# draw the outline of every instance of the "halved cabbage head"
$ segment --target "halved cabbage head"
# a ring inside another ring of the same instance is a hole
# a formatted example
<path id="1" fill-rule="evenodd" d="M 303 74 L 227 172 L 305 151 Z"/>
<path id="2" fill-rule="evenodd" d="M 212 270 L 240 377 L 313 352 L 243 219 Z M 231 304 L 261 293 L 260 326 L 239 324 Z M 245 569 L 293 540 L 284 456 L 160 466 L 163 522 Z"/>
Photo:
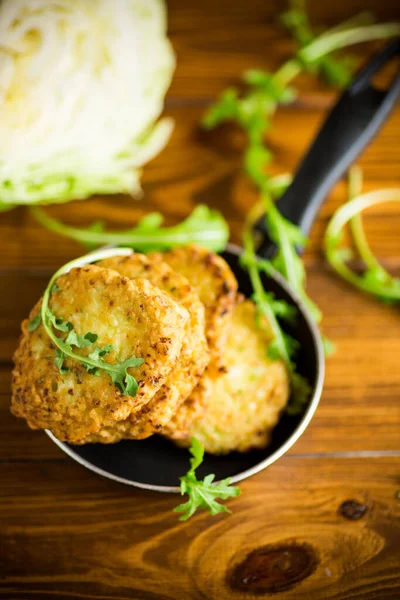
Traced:
<path id="1" fill-rule="evenodd" d="M 164 0 L 4 0 L 0 6 L 0 200 L 2 208 L 17 204 L 61 202 L 88 197 L 95 193 L 140 193 L 141 166 L 157 154 L 167 142 L 174 123 L 167 117 L 156 122 L 162 111 L 165 94 L 169 86 L 175 66 L 175 56 L 166 35 L 166 16 Z"/>

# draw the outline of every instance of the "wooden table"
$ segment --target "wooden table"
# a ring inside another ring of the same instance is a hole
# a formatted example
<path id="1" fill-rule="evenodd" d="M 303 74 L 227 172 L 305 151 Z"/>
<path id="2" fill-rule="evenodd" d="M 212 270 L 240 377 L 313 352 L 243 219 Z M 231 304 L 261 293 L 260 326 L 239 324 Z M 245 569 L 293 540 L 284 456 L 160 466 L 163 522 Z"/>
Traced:
<path id="1" fill-rule="evenodd" d="M 313 230 L 306 258 L 310 293 L 324 310 L 324 332 L 338 344 L 337 353 L 328 360 L 325 388 L 320 406 L 308 430 L 286 456 L 267 470 L 242 484 L 242 496 L 230 502 L 232 517 L 199 515 L 182 525 L 172 512 L 178 497 L 135 490 L 101 478 L 72 462 L 42 432 L 34 432 L 9 414 L 11 356 L 16 345 L 20 324 L 57 266 L 82 253 L 81 246 L 42 230 L 22 207 L 0 216 L 0 283 L 1 287 L 0 386 L 0 597 L 6 600 L 83 599 L 251 599 L 274 593 L 276 599 L 394 600 L 400 597 L 400 460 L 400 323 L 398 308 L 385 306 L 350 289 L 331 272 L 321 253 L 322 236 L 331 213 L 345 199 L 345 185 L 341 182 L 328 199 Z M 274 70 L 293 48 L 288 37 L 274 22 L 284 4 L 279 2 L 216 0 L 170 0 L 170 33 L 178 55 L 178 69 L 168 97 L 167 112 L 176 119 L 176 130 L 168 148 L 144 170 L 145 200 L 138 202 L 125 198 L 99 198 L 49 209 L 52 214 L 76 224 L 104 217 L 115 227 L 133 223 L 147 210 L 162 210 L 172 223 L 186 216 L 195 204 L 203 201 L 222 210 L 231 222 L 233 240 L 238 241 L 244 215 L 256 197 L 240 168 L 241 137 L 230 129 L 209 135 L 200 134 L 197 123 L 209 103 L 224 87 L 235 83 L 242 70 L 255 66 Z M 294 168 L 333 99 L 332 91 L 304 76 L 297 81 L 301 93 L 295 104 L 279 110 L 269 137 L 275 153 L 274 171 L 278 173 Z M 367 190 L 399 184 L 400 109 L 396 111 L 378 138 L 361 159 Z M 372 244 L 387 267 L 400 272 L 400 207 L 381 205 L 365 219 Z M 373 8 L 380 20 L 396 17 L 396 1 L 313 2 L 309 3 L 314 22 L 331 25 L 363 8 Z M 357 52 L 368 57 L 376 46 L 365 45 Z"/>

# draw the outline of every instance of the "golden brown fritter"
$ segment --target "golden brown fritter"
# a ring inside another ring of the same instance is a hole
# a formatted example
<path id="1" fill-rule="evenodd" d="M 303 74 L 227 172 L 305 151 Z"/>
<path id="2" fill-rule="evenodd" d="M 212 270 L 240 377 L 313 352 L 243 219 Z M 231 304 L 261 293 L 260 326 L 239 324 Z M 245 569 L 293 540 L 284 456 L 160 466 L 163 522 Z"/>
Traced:
<path id="1" fill-rule="evenodd" d="M 207 404 L 211 395 L 215 378 L 221 375 L 221 370 L 208 369 L 185 402 L 180 406 L 171 421 L 163 427 L 160 433 L 175 440 L 184 439 L 189 438 L 191 428 L 194 422 L 201 418 L 205 413 Z M 244 301 L 245 297 L 242 293 L 236 293 L 236 303 L 240 303 Z"/>
<path id="2" fill-rule="evenodd" d="M 99 267 L 111 269 L 130 279 L 145 278 L 187 309 L 189 317 L 185 330 L 180 357 L 178 361 L 166 382 L 150 401 L 139 411 L 131 415 L 126 421 L 104 429 L 84 440 L 84 442 L 92 442 L 113 443 L 124 438 L 142 439 L 157 431 L 164 425 L 169 422 L 179 407 L 192 391 L 203 373 L 209 359 L 209 355 L 205 335 L 205 327 L 204 306 L 200 301 L 197 293 L 185 277 L 175 272 L 165 263 L 158 260 L 153 260 L 141 254 L 134 254 L 128 257 L 114 257 L 103 260 L 98 263 Z"/>
<path id="3" fill-rule="evenodd" d="M 227 337 L 229 332 L 238 284 L 236 279 L 229 266 L 223 258 L 212 252 L 199 246 L 190 245 L 171 250 L 163 253 L 151 253 L 147 255 L 154 260 L 164 261 L 176 271 L 185 276 L 196 290 L 201 301 L 205 305 L 206 325 L 206 334 L 211 356 L 209 370 L 216 371 L 224 369 L 223 355 Z"/>
<path id="4" fill-rule="evenodd" d="M 146 280 L 140 279 L 133 282 L 114 271 L 91 266 L 73 269 L 56 281 L 60 289 L 51 295 L 50 306 L 55 315 L 71 322 L 77 334 L 82 335 L 91 332 L 98 336 L 96 345 L 112 344 L 115 351 L 103 357 L 109 364 L 126 360 L 133 355 L 145 359 L 140 367 L 129 368 L 129 373 L 137 379 L 139 388 L 135 398 L 122 394 L 106 372 L 101 371 L 99 376 L 88 373 L 80 362 L 68 357 L 63 365 L 71 370 L 62 375 L 54 362 L 56 351 L 42 324 L 33 332 L 28 332 L 28 319 L 22 325 L 23 334 L 14 358 L 12 412 L 17 416 L 25 418 L 32 429 L 49 428 L 59 440 L 75 442 L 103 427 L 124 419 L 147 403 L 161 387 L 179 358 L 188 315 L 186 310 Z M 78 354 L 87 355 L 94 347 L 73 350 Z M 40 301 L 31 312 L 30 320 L 39 312 Z"/>
<path id="5" fill-rule="evenodd" d="M 208 453 L 223 454 L 236 450 L 242 452 L 255 448 L 263 448 L 269 443 L 270 434 L 289 398 L 289 381 L 285 366 L 281 361 L 272 361 L 266 358 L 266 350 L 270 341 L 268 334 L 255 326 L 255 307 L 252 301 L 247 300 L 235 307 L 231 331 L 225 350 L 225 356 L 228 372 L 217 377 L 213 377 L 206 373 L 204 378 L 209 380 L 212 386 L 212 391 L 207 402 L 206 413 L 192 424 L 186 440 L 176 442 L 180 445 L 189 446 L 191 437 L 196 437 Z M 174 438 L 173 431 L 167 437 Z"/>
<path id="6" fill-rule="evenodd" d="M 208 403 L 213 389 L 213 379 L 207 371 L 203 376 L 188 398 L 178 409 L 176 413 L 168 423 L 161 429 L 160 433 L 175 440 L 184 439 L 188 438 L 193 424 L 204 415 Z"/>

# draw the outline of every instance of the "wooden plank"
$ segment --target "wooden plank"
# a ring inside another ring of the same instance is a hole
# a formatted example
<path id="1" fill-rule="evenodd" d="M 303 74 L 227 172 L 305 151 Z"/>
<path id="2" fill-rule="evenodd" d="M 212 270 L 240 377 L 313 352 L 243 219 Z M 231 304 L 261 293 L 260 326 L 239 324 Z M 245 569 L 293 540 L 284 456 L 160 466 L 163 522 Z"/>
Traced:
<path id="1" fill-rule="evenodd" d="M 288 32 L 278 24 L 278 15 L 287 9 L 287 2 L 266 2 L 262 0 L 252 0 L 251 4 L 226 0 L 198 2 L 186 2 L 182 0 L 168 1 L 169 15 L 169 33 L 178 58 L 177 68 L 168 96 L 174 99 L 212 98 L 226 87 L 236 84 L 242 73 L 249 68 L 259 68 L 274 71 L 296 51 Z M 373 0 L 359 0 L 348 3 L 330 1 L 322 3 L 315 0 L 308 0 L 307 9 L 316 31 L 333 26 L 361 12 L 370 11 L 381 21 L 398 19 L 398 6 L 394 0 L 384 0 L 378 3 Z M 330 97 L 332 93 L 330 89 L 317 83 L 314 77 L 302 76 L 296 80 L 296 85 L 306 94 L 318 95 L 320 99 Z M 351 49 L 351 54 L 363 60 L 381 44 L 360 45 Z"/>
<path id="2" fill-rule="evenodd" d="M 306 598 L 314 599 L 391 600 L 400 596 L 400 582 L 396 568 L 400 558 L 398 540 L 400 533 L 398 489 L 398 459 L 302 459 L 287 456 L 261 474 L 241 484 L 242 495 L 229 503 L 233 515 L 213 517 L 201 513 L 183 525 L 172 511 L 180 497 L 131 489 L 101 478 L 72 463 L 36 463 L 16 466 L 9 464 L 0 464 L 0 476 L 8 484 L 0 487 L 1 557 L 0 599 L 12 600 L 72 597 L 76 600 L 109 598 L 118 599 L 175 600 L 179 598 L 216 600 L 221 598 L 254 599 L 274 591 L 276 600 Z"/>
<path id="3" fill-rule="evenodd" d="M 171 110 L 177 122 L 176 130 L 167 149 L 146 167 L 144 179 L 144 199 L 140 201 L 125 197 L 104 197 L 47 208 L 49 213 L 64 221 L 79 227 L 100 219 L 107 221 L 112 228 L 124 228 L 133 225 L 148 211 L 162 211 L 170 224 L 186 217 L 197 203 L 206 203 L 222 211 L 230 221 L 233 241 L 239 241 L 245 216 L 250 207 L 257 199 L 257 195 L 241 169 L 241 153 L 244 141 L 236 129 L 229 127 L 207 134 L 200 132 L 198 125 L 204 110 L 199 105 Z M 0 269 L 24 269 L 32 268 L 54 270 L 63 263 L 86 252 L 81 245 L 45 230 L 34 221 L 26 208 L 20 207 L 0 215 L 0 238 L 1 242 Z M 269 137 L 274 156 L 273 173 L 280 173 L 294 170 L 323 117 L 323 111 L 291 107 L 279 111 Z M 398 140 L 400 136 L 400 108 L 360 160 L 365 176 L 365 190 L 399 186 L 400 174 L 398 167 Z M 383 259 L 397 260 L 400 255 L 400 242 L 397 233 L 400 229 L 400 204 L 394 204 L 390 207 L 383 205 L 376 208 L 367 223 L 372 245 Z M 337 186 L 322 209 L 319 220 L 311 234 L 310 252 L 307 257 L 308 263 L 319 262 L 323 235 L 329 218 L 337 207 L 346 199 L 346 185 L 342 183 Z"/>

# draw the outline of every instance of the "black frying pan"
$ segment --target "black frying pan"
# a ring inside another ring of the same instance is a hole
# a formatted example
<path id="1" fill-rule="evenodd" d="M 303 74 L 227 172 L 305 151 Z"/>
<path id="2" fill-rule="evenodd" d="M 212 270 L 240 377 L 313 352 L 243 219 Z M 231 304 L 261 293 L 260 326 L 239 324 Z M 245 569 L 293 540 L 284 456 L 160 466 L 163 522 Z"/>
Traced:
<path id="1" fill-rule="evenodd" d="M 278 208 L 285 217 L 301 227 L 304 233 L 308 233 L 320 206 L 330 189 L 367 145 L 383 124 L 394 106 L 400 94 L 400 75 L 396 76 L 389 90 L 379 90 L 371 85 L 372 77 L 390 60 L 400 54 L 400 40 L 396 40 L 373 58 L 344 93 L 330 113 L 302 162 L 290 186 L 277 203 Z M 324 374 L 324 358 L 320 335 L 307 309 L 278 274 L 273 277 L 262 276 L 265 288 L 297 308 L 298 316 L 294 327 L 285 324 L 285 330 L 300 342 L 301 348 L 297 363 L 298 371 L 310 381 L 312 393 L 302 415 L 296 416 L 283 415 L 273 433 L 271 444 L 265 450 L 256 450 L 242 454 L 236 452 L 222 457 L 207 455 L 198 471 L 200 476 L 215 472 L 216 480 L 231 476 L 233 482 L 239 481 L 270 465 L 291 447 L 307 427 L 318 404 L 322 389 Z M 134 486 L 165 492 L 178 492 L 179 477 L 187 471 L 189 464 L 189 451 L 175 447 L 171 442 L 157 436 L 139 441 L 123 441 L 113 445 L 91 444 L 76 446 L 58 441 L 51 433 L 46 432 L 60 448 L 78 462 L 101 475 Z M 222 256 L 226 259 L 238 279 L 240 291 L 247 296 L 251 296 L 252 290 L 248 275 L 239 264 L 240 248 L 229 244 Z M 258 251 L 259 255 L 271 257 L 275 246 L 269 241 L 263 218 L 256 225 L 257 230 L 263 237 Z"/>

